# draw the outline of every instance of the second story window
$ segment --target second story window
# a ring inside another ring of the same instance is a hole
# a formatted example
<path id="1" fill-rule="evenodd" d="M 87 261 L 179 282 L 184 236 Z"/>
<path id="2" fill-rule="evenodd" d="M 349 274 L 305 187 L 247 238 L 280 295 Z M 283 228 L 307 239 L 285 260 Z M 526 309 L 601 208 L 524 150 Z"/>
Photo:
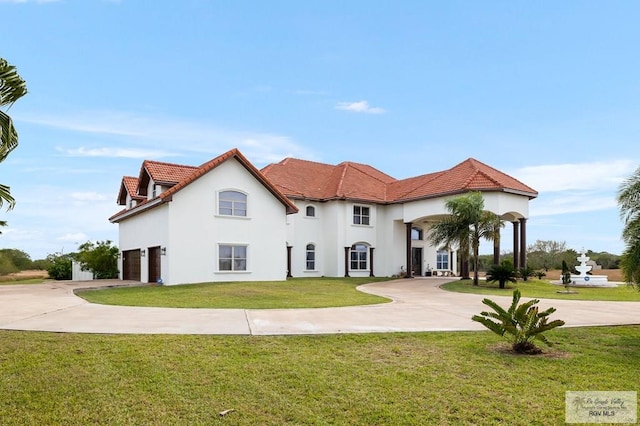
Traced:
<path id="1" fill-rule="evenodd" d="M 360 225 L 370 225 L 370 209 L 369 207 L 357 205 L 353 207 L 353 224 Z"/>
<path id="2" fill-rule="evenodd" d="M 219 202 L 218 211 L 219 215 L 242 216 L 247 216 L 247 195 L 237 191 L 223 191 L 219 193 L 218 204 Z"/>
<path id="3" fill-rule="evenodd" d="M 423 230 L 420 228 L 416 227 L 412 227 L 411 234 L 412 241 L 413 240 L 423 240 Z"/>
<path id="4" fill-rule="evenodd" d="M 305 212 L 307 217 L 315 217 L 316 215 L 316 210 L 314 206 L 306 206 Z"/>

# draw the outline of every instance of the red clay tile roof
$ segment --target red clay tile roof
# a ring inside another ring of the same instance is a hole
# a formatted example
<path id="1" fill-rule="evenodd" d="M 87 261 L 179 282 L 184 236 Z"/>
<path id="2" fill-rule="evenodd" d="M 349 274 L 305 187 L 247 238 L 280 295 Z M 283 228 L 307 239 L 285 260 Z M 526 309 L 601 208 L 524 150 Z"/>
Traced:
<path id="1" fill-rule="evenodd" d="M 469 158 L 450 169 L 440 172 L 415 177 L 399 181 L 391 185 L 391 193 L 394 201 L 404 201 L 445 195 L 470 191 L 501 191 L 515 193 L 534 198 L 539 194 L 535 190 L 512 177 L 473 158 Z"/>
<path id="2" fill-rule="evenodd" d="M 241 154 L 239 150 L 235 148 L 207 162 L 196 168 L 194 172 L 185 179 L 165 192 L 161 193 L 159 197 L 164 200 L 170 201 L 173 194 L 186 186 L 211 170 L 228 160 L 234 158 L 275 196 L 280 201 L 285 205 L 287 214 L 294 213 L 298 211 L 297 207 L 281 192 L 270 182 L 264 176 L 257 168 L 250 163 L 248 159 Z"/>
<path id="3" fill-rule="evenodd" d="M 145 160 L 141 168 L 141 174 L 145 170 L 154 181 L 159 184 L 176 184 L 188 178 L 199 167 L 170 163 Z"/>
<path id="4" fill-rule="evenodd" d="M 133 178 L 127 177 L 123 178 L 123 186 L 129 179 L 134 179 L 140 193 L 145 190 L 150 177 L 156 182 L 171 187 L 155 198 L 162 203 L 170 202 L 174 194 L 227 160 L 235 159 L 273 194 L 285 207 L 287 214 L 298 212 L 297 207 L 276 187 L 236 149 L 233 149 L 197 167 L 145 160 L 141 168 L 140 178 Z M 142 211 L 148 207 L 145 197 L 139 197 L 145 200 L 135 207 L 117 213 L 108 219 L 113 222 L 121 220 L 120 216 L 126 213 L 135 214 L 136 207 L 140 206 Z"/>
<path id="5" fill-rule="evenodd" d="M 146 197 L 148 185 L 151 179 L 157 184 L 170 187 L 188 178 L 198 167 L 170 163 L 145 160 L 142 164 L 139 175 L 138 182 L 138 194 Z"/>
<path id="6" fill-rule="evenodd" d="M 324 200 L 339 199 L 348 199 L 368 201 L 378 203 L 395 203 L 454 194 L 470 191 L 499 191 L 515 193 L 533 198 L 537 197 L 537 192 L 521 182 L 477 160 L 470 158 L 448 170 L 400 180 L 395 179 L 370 166 L 348 162 L 332 165 L 288 158 L 278 163 L 268 165 L 262 171 L 267 178 L 286 195 L 291 198 Z"/>
<path id="7" fill-rule="evenodd" d="M 285 205 L 287 214 L 299 211 L 290 199 L 309 199 L 321 201 L 344 199 L 390 204 L 443 196 L 472 191 L 498 191 L 512 193 L 534 198 L 538 195 L 537 191 L 508 175 L 477 160 L 470 158 L 447 170 L 400 180 L 394 178 L 368 165 L 350 162 L 333 165 L 291 158 L 267 166 L 261 170 L 256 169 L 237 149 L 233 149 L 197 167 L 144 160 L 139 179 L 124 176 L 121 192 L 125 189 L 131 194 L 145 190 L 149 178 L 171 187 L 156 198 L 162 203 L 171 201 L 172 195 L 219 165 L 232 158 L 236 160 L 259 181 L 281 202 Z M 135 212 L 137 206 L 141 211 L 149 207 L 146 198 L 135 196 L 144 201 L 131 209 L 122 211 L 111 217 L 111 221 L 119 221 L 122 214 Z"/>
<path id="8" fill-rule="evenodd" d="M 321 200 L 340 199 L 357 199 L 384 202 L 386 197 L 386 189 L 388 184 L 395 181 L 395 179 L 370 166 L 358 163 L 344 162 L 336 166 L 292 158 L 288 158 L 278 163 L 271 164 L 262 169 L 263 174 L 282 192 L 289 197 Z"/>
<path id="9" fill-rule="evenodd" d="M 133 199 L 139 201 L 145 198 L 142 196 L 138 195 L 138 178 L 130 176 L 125 176 L 123 177 L 118 197 L 118 205 L 126 205 L 126 200 L 128 194 Z"/>

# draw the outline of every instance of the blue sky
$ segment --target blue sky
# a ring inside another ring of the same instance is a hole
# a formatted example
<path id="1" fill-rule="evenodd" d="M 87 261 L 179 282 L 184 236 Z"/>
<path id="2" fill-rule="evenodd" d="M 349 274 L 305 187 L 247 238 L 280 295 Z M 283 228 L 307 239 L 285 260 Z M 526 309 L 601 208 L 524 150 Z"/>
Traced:
<path id="1" fill-rule="evenodd" d="M 531 205 L 527 239 L 565 241 L 570 248 L 622 253 L 621 225 L 615 199 L 617 188 L 640 164 L 640 54 L 640 3 L 633 1 L 334 1 L 310 2 L 290 1 L 12 0 L 0 0 L 3 29 L 0 56 L 17 66 L 30 92 L 10 109 L 20 135 L 20 146 L 0 167 L 0 182 L 10 185 L 18 204 L 13 211 L 0 213 L 9 224 L 0 237 L 0 247 L 23 249 L 36 259 L 58 251 L 70 252 L 86 240 L 117 240 L 117 227 L 106 219 L 121 208 L 115 202 L 122 175 L 137 175 L 143 159 L 198 165 L 236 146 L 258 167 L 290 156 L 335 164 L 346 160 L 370 164 L 398 179 L 446 169 L 471 156 L 516 177 L 541 192 Z M 503 249 L 510 249 L 511 227 L 506 228 Z"/>

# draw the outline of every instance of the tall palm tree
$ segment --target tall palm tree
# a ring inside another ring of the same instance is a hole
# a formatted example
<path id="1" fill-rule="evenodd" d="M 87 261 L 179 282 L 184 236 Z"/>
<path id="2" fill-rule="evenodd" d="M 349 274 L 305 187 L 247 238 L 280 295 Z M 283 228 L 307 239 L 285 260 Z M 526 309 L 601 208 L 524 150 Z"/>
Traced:
<path id="1" fill-rule="evenodd" d="M 436 245 L 443 245 L 447 246 L 458 245 L 461 259 L 461 277 L 468 279 L 468 265 L 470 250 L 473 250 L 474 268 L 474 285 L 478 285 L 479 277 L 478 278 L 479 248 L 481 239 L 494 240 L 497 231 L 502 225 L 499 217 L 493 213 L 484 210 L 484 201 L 481 192 L 471 192 L 467 194 L 447 200 L 444 205 L 449 214 L 431 227 L 428 237 L 430 241 Z"/>
<path id="2" fill-rule="evenodd" d="M 640 289 L 640 166 L 634 173 L 634 174 L 622 183 L 619 188 L 617 196 L 617 200 L 624 226 L 622 237 L 626 245 L 625 250 L 622 255 L 620 265 L 625 281 L 633 284 Z"/>
<path id="3" fill-rule="evenodd" d="M 12 106 L 14 102 L 27 93 L 26 82 L 19 75 L 15 67 L 11 65 L 4 59 L 0 57 L 0 162 L 4 161 L 11 151 L 17 147 L 18 143 L 18 135 L 16 130 L 10 117 L 5 113 L 4 108 L 8 109 Z M 11 195 L 9 186 L 0 184 L 0 207 L 4 202 L 8 202 L 8 209 L 12 209 L 16 202 Z"/>

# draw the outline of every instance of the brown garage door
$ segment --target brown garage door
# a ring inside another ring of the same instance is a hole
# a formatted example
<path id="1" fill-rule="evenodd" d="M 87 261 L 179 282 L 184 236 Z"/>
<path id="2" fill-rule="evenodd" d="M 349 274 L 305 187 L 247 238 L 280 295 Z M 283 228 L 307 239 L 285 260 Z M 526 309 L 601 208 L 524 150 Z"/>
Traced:
<path id="1" fill-rule="evenodd" d="M 148 249 L 149 269 L 149 283 L 157 283 L 161 276 L 161 251 L 160 247 L 151 247 Z"/>
<path id="2" fill-rule="evenodd" d="M 123 251 L 123 279 L 128 280 L 141 281 L 140 254 L 140 250 L 138 249 L 134 250 Z"/>

